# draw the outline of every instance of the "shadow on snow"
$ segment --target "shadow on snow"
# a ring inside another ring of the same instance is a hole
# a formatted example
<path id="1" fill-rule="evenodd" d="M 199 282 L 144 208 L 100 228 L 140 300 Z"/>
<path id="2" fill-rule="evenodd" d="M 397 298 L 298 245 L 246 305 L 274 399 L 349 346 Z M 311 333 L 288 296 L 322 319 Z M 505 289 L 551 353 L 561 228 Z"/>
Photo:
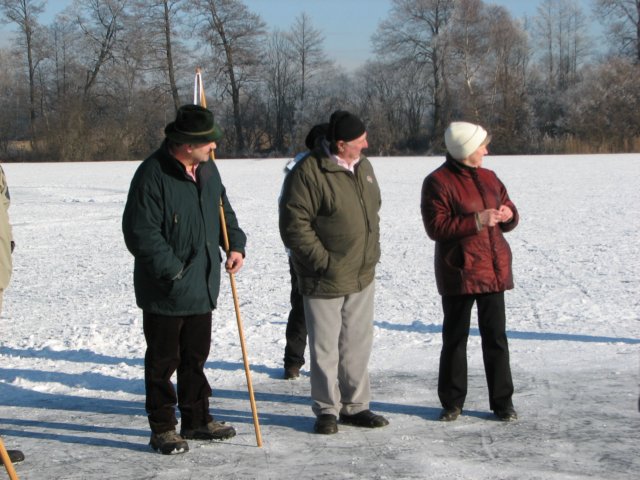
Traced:
<path id="1" fill-rule="evenodd" d="M 524 332 L 507 330 L 508 339 L 548 341 L 565 341 L 591 343 L 611 343 L 640 344 L 640 339 L 620 337 L 597 336 L 565 333 L 541 332 Z M 398 324 L 382 321 L 384 322 L 375 322 L 376 327 L 389 330 L 422 333 L 441 334 L 442 330 L 442 325 L 438 324 L 426 324 L 420 321 L 415 321 L 410 324 Z M 479 336 L 479 332 L 478 328 L 470 328 L 470 336 Z"/>

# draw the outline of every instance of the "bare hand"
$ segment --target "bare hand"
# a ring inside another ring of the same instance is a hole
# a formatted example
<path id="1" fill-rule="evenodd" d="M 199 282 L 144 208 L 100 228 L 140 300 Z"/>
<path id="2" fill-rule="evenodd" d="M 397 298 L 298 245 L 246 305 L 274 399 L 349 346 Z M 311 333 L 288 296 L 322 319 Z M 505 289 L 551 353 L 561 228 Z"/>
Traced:
<path id="1" fill-rule="evenodd" d="M 501 205 L 499 209 L 499 211 L 502 216 L 501 222 L 503 223 L 507 223 L 511 221 L 513 217 L 513 213 L 511 209 L 507 206 L 505 205 Z"/>
<path id="2" fill-rule="evenodd" d="M 232 251 L 229 254 L 225 263 L 225 268 L 228 273 L 237 273 L 241 269 L 243 265 L 244 259 L 241 253 Z"/>
<path id="3" fill-rule="evenodd" d="M 478 213 L 478 219 L 482 227 L 487 226 L 492 227 L 501 222 L 503 217 L 501 212 L 496 209 L 488 209 Z"/>

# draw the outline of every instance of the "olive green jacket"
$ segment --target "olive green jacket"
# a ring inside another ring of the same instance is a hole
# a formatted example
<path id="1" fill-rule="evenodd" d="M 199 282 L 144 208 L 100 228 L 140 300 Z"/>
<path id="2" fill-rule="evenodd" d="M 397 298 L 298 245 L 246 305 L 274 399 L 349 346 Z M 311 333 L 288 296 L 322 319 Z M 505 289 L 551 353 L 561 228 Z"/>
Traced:
<path id="1" fill-rule="evenodd" d="M 3 169 L 0 166 L 0 291 L 5 289 L 8 285 L 12 272 L 11 244 L 13 240 L 11 225 L 9 219 L 8 211 L 10 204 L 10 197 L 9 190 Z"/>
<path id="2" fill-rule="evenodd" d="M 338 165 L 319 148 L 296 164 L 285 179 L 279 206 L 279 224 L 281 237 L 285 245 L 290 251 L 294 268 L 298 278 L 298 287 L 303 295 L 327 297 L 343 296 L 360 291 L 373 281 L 376 265 L 380 256 L 379 211 L 381 204 L 380 190 L 371 163 L 362 155 L 354 174 Z"/>

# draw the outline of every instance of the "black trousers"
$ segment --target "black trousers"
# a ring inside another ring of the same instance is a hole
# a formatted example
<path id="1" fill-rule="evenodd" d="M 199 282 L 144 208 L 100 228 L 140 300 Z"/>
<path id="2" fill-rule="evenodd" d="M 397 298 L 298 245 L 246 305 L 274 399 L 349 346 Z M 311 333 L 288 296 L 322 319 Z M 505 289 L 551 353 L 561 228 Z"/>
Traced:
<path id="1" fill-rule="evenodd" d="M 304 313 L 303 297 L 298 290 L 297 283 L 297 278 L 290 259 L 289 260 L 289 266 L 291 278 L 291 286 L 290 301 L 291 307 L 288 318 L 286 330 L 286 343 L 284 357 L 284 364 L 285 368 L 292 366 L 302 366 L 305 362 L 304 356 L 307 343 L 307 331 Z"/>
<path id="2" fill-rule="evenodd" d="M 508 343 L 505 329 L 506 323 L 504 292 L 499 293 L 453 296 L 442 296 L 444 317 L 442 338 L 443 344 L 440 360 L 438 388 L 438 394 L 443 408 L 463 407 L 467 393 L 467 360 L 466 349 L 470 326 L 470 320 L 473 304 L 477 302 L 478 318 L 485 372 L 489 393 L 490 410 L 502 410 L 512 406 L 513 385 L 510 367 Z"/>
<path id="3" fill-rule="evenodd" d="M 145 357 L 145 378 L 146 400 L 145 405 L 151 429 L 154 433 L 160 433 L 174 429 L 177 424 L 175 409 L 177 403 L 180 411 L 182 428 L 194 428 L 205 424 L 212 420 L 209 410 L 209 401 L 212 391 L 204 373 L 204 366 L 210 352 L 212 313 L 187 316 L 166 316 L 143 312 L 143 329 L 147 345 Z M 170 378 L 177 371 L 177 393 Z"/>

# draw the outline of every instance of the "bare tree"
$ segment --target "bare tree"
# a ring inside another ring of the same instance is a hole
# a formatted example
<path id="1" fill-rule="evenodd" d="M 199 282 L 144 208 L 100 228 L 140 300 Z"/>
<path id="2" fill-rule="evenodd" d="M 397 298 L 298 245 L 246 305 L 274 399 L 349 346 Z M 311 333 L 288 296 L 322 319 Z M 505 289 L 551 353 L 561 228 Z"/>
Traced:
<path id="1" fill-rule="evenodd" d="M 330 63 L 327 59 L 323 49 L 324 37 L 321 32 L 313 27 L 310 17 L 306 13 L 302 13 L 296 19 L 290 34 L 295 60 L 298 66 L 299 72 L 299 96 L 302 103 L 304 99 L 307 85 L 312 76 L 320 69 L 329 65 Z"/>
<path id="2" fill-rule="evenodd" d="M 125 9 L 129 0 L 75 0 L 74 9 L 77 13 L 77 22 L 84 35 L 87 48 L 85 59 L 86 64 L 86 78 L 84 86 L 84 93 L 86 97 L 96 83 L 100 70 L 108 61 L 113 60 L 113 51 L 119 33 L 123 28 Z"/>
<path id="3" fill-rule="evenodd" d="M 545 45 L 546 54 L 542 58 L 543 63 L 546 67 L 548 85 L 564 91 L 578 80 L 577 74 L 579 67 L 586 56 L 588 51 L 587 32 L 587 26 L 584 14 L 576 2 L 572 0 L 543 0 L 539 6 L 536 18 L 536 32 L 541 44 Z"/>
<path id="4" fill-rule="evenodd" d="M 251 13 L 240 0 L 192 0 L 197 14 L 201 21 L 199 31 L 200 35 L 206 42 L 211 51 L 212 64 L 217 66 L 219 72 L 224 79 L 224 91 L 230 95 L 233 109 L 233 121 L 235 132 L 236 152 L 242 154 L 245 150 L 245 141 L 243 133 L 243 128 L 241 92 L 245 83 L 257 80 L 258 68 L 262 61 L 265 36 L 265 24 L 257 14 Z"/>
<path id="5" fill-rule="evenodd" d="M 443 35 L 453 12 L 455 4 L 455 0 L 392 0 L 392 6 L 389 18 L 381 22 L 372 39 L 376 53 L 382 56 L 399 59 L 418 64 L 429 71 L 430 81 L 423 87 L 431 92 L 431 102 L 432 116 L 429 136 L 432 141 L 441 137 L 444 129 L 442 114 L 442 106 L 444 99 L 443 73 L 447 48 Z"/>
<path id="6" fill-rule="evenodd" d="M 23 105 L 28 105 L 28 92 L 24 87 L 24 83 L 15 73 L 23 70 L 23 60 L 14 52 L 9 51 L 8 49 L 0 48 L 0 113 L 0 152 L 6 155 L 15 155 L 13 149 L 10 149 L 11 141 L 20 136 L 20 132 L 28 131 L 29 125 L 29 117 L 23 113 Z"/>
<path id="7" fill-rule="evenodd" d="M 615 58 L 606 63 L 588 68 L 585 80 L 573 91 L 569 102 L 568 121 L 569 129 L 583 147 L 583 151 L 598 152 L 637 152 L 640 147 L 640 83 L 640 67 L 624 59 Z"/>
<path id="8" fill-rule="evenodd" d="M 332 63 L 328 60 L 323 47 L 324 37 L 321 31 L 313 27 L 311 19 L 306 13 L 302 13 L 296 19 L 289 33 L 289 37 L 292 44 L 292 56 L 297 76 L 296 87 L 298 91 L 293 125 L 291 135 L 293 140 L 299 140 L 301 144 L 306 133 L 309 122 L 308 101 L 308 90 L 314 87 L 313 80 L 321 72 L 331 67 Z"/>
<path id="9" fill-rule="evenodd" d="M 173 105 L 176 111 L 183 102 L 180 97 L 178 83 L 176 77 L 176 70 L 179 63 L 178 58 L 184 52 L 184 47 L 179 39 L 178 30 L 182 25 L 184 20 L 183 15 L 185 8 L 184 0 L 134 0 L 132 15 L 136 24 L 136 28 L 144 32 L 144 36 L 140 40 L 149 48 L 150 59 L 147 69 L 159 73 L 164 83 L 161 94 L 168 93 L 171 97 Z"/>
<path id="10" fill-rule="evenodd" d="M 602 18 L 604 23 L 608 24 L 610 36 L 617 45 L 618 51 L 625 56 L 629 56 L 634 59 L 635 63 L 640 63 L 640 0 L 596 0 L 596 13 Z"/>
<path id="11" fill-rule="evenodd" d="M 358 78 L 362 78 L 361 97 L 366 99 L 362 114 L 369 120 L 368 129 L 369 133 L 370 149 L 380 155 L 426 149 L 424 125 L 430 102 L 429 92 L 423 88 L 426 70 L 414 63 L 399 60 L 395 62 L 369 62 L 357 73 Z"/>
<path id="12" fill-rule="evenodd" d="M 455 102 L 460 108 L 459 115 L 471 121 L 480 122 L 483 111 L 483 98 L 486 92 L 482 87 L 485 72 L 484 67 L 490 59 L 491 49 L 489 34 L 491 20 L 488 16 L 482 0 L 458 0 L 447 34 L 451 57 L 448 72 L 448 81 L 450 85 L 461 83 L 460 88 L 456 88 Z"/>
<path id="13" fill-rule="evenodd" d="M 531 139 L 532 123 L 528 86 L 530 51 L 527 34 L 519 23 L 513 20 L 505 8 L 497 6 L 487 6 L 485 18 L 489 21 L 487 34 L 489 54 L 484 65 L 484 82 L 483 89 L 486 93 L 484 108 L 495 136 L 492 149 L 501 153 L 513 153 L 526 149 Z"/>
<path id="14" fill-rule="evenodd" d="M 49 34 L 52 45 L 52 56 L 54 73 L 53 76 L 54 86 L 53 90 L 57 101 L 60 101 L 65 98 L 68 92 L 72 87 L 72 79 L 73 75 L 70 70 L 73 70 L 73 45 L 78 39 L 77 32 L 74 28 L 74 24 L 68 15 L 60 14 L 49 28 Z"/>
<path id="15" fill-rule="evenodd" d="M 34 58 L 35 40 L 36 31 L 39 27 L 37 20 L 38 15 L 43 13 L 45 1 L 27 0 L 0 0 L 0 8 L 8 21 L 16 24 L 19 28 L 23 36 L 21 42 L 25 48 L 28 66 L 29 88 L 29 111 L 31 138 L 33 142 L 35 133 L 36 106 L 35 91 L 35 71 L 38 60 Z"/>
<path id="16" fill-rule="evenodd" d="M 567 126 L 566 121 L 568 92 L 575 88 L 581 80 L 579 74 L 588 52 L 587 33 L 583 14 L 577 3 L 571 0 L 543 0 L 538 8 L 538 14 L 535 18 L 534 37 L 540 45 L 544 45 L 543 53 L 537 57 L 540 72 L 545 72 L 544 78 L 529 80 L 533 88 L 532 107 L 535 113 L 538 131 L 543 135 L 553 139 L 562 137 L 566 132 Z"/>
<path id="17" fill-rule="evenodd" d="M 270 101 L 272 116 L 268 129 L 273 131 L 271 144 L 274 150 L 281 153 L 285 152 L 285 133 L 292 130 L 296 92 L 295 88 L 296 82 L 293 46 L 288 36 L 276 30 L 271 36 L 267 50 L 265 69 L 267 74 L 266 82 Z"/>

